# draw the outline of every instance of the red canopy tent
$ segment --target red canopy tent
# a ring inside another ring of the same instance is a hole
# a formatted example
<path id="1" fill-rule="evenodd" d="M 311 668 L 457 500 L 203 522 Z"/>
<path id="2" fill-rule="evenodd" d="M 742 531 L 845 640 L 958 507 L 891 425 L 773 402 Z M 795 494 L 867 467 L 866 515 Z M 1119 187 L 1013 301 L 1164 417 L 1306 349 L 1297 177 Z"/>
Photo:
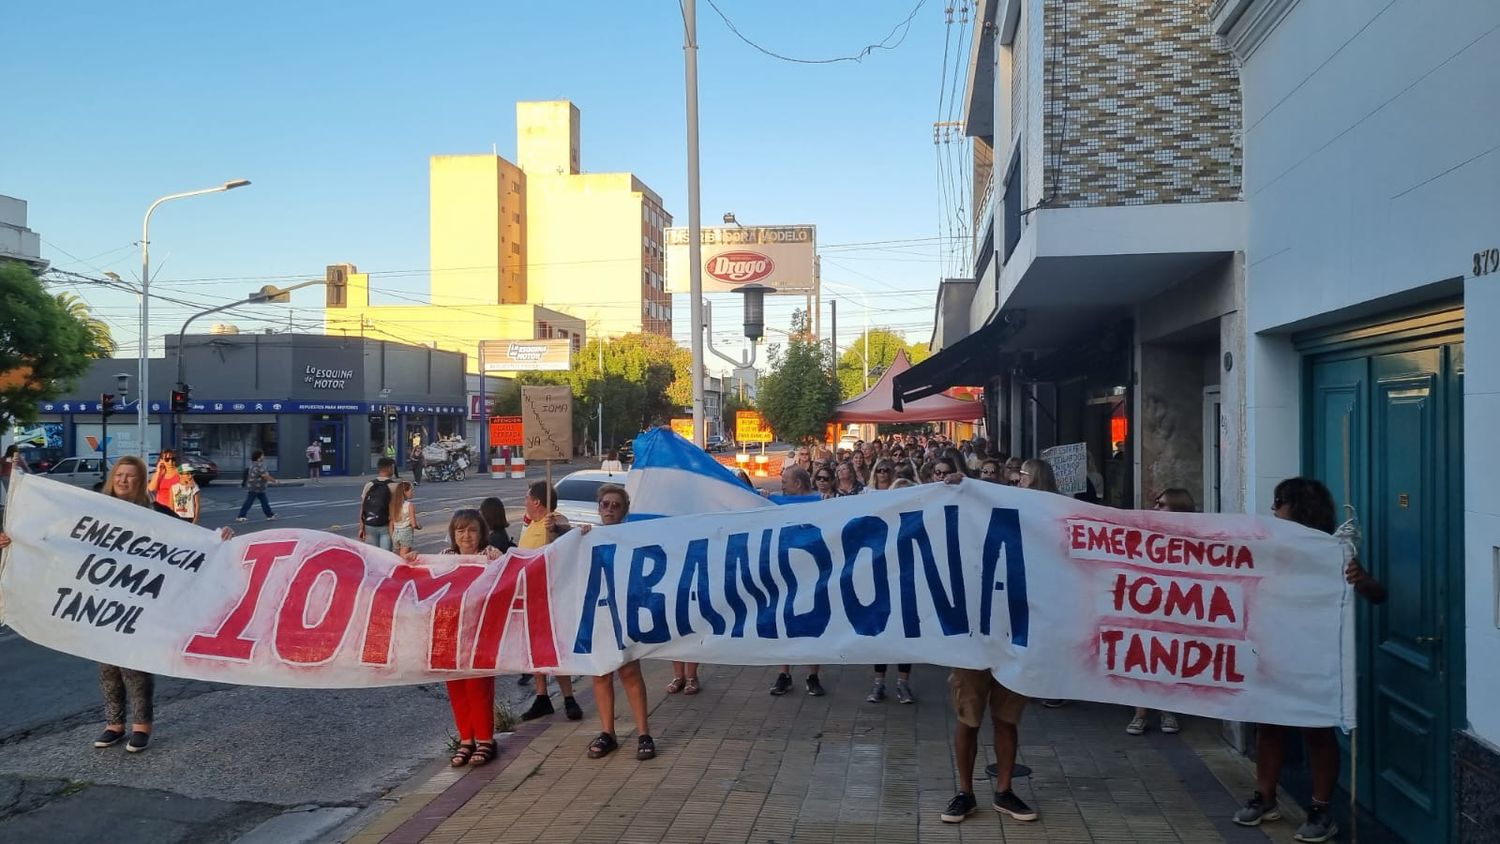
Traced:
<path id="1" fill-rule="evenodd" d="M 983 402 L 960 400 L 941 394 L 937 394 L 904 404 L 904 410 L 893 409 L 894 377 L 912 367 L 904 351 L 899 351 L 895 359 L 876 384 L 860 395 L 841 404 L 834 410 L 833 421 L 841 423 L 909 423 L 933 421 L 972 421 L 984 417 Z"/>

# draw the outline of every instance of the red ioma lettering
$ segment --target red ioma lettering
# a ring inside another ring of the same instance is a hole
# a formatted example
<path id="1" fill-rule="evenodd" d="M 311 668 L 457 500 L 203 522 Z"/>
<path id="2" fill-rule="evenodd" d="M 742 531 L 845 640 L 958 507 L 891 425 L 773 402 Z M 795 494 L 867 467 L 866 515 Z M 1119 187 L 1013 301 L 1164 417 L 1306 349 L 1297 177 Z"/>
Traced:
<path id="1" fill-rule="evenodd" d="M 1243 623 L 1243 591 L 1239 583 L 1196 578 L 1177 577 L 1140 571 L 1115 570 L 1111 575 L 1111 586 L 1100 607 L 1103 615 L 1123 615 L 1187 625 L 1238 629 Z"/>

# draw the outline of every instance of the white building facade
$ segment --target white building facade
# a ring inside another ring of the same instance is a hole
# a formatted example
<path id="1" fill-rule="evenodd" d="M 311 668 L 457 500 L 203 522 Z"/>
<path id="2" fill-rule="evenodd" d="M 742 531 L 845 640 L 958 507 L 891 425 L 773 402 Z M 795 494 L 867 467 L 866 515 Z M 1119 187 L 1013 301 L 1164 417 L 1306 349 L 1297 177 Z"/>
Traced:
<path id="1" fill-rule="evenodd" d="M 897 395 L 911 400 L 955 384 L 985 387 L 990 429 L 1003 451 L 1030 457 L 1048 445 L 1084 441 L 1105 480 L 1104 502 L 1134 508 L 1166 486 L 1186 487 L 1206 511 L 1270 513 L 1275 484 L 1298 474 L 1318 478 L 1363 526 L 1362 562 L 1391 592 L 1385 605 L 1358 607 L 1360 730 L 1343 740 L 1342 806 L 1354 788 L 1361 832 L 1414 840 L 1500 840 L 1500 525 L 1500 450 L 1484 440 L 1500 416 L 1500 68 L 1500 4 L 1490 0 L 1152 0 L 995 0 L 979 4 L 964 123 L 975 144 L 976 259 L 972 278 L 945 281 L 938 295 L 932 357 L 897 380 Z M 1282 779 L 1292 797 L 1307 798 L 1307 770 L 1294 760 Z M 1226 738 L 1248 750 L 1247 725 L 1225 724 Z"/>
<path id="2" fill-rule="evenodd" d="M 1363 563 L 1392 591 L 1386 606 L 1359 608 L 1359 802 L 1383 825 L 1409 840 L 1497 840 L 1500 828 L 1500 458 L 1487 436 L 1500 417 L 1500 54 L 1500 5 L 1490 0 L 1355 2 L 1351 0 L 1216 0 L 1210 17 L 1241 63 L 1244 134 L 1244 193 L 1248 212 L 1246 332 L 1247 494 L 1252 510 L 1266 512 L 1277 479 L 1302 473 L 1323 479 L 1339 504 L 1354 507 L 1364 527 Z"/>

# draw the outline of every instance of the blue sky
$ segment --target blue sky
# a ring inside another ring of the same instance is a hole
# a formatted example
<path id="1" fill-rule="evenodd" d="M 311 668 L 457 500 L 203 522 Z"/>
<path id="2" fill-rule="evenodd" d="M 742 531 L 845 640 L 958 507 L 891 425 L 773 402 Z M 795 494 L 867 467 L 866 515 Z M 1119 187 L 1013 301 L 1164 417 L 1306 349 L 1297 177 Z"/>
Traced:
<path id="1" fill-rule="evenodd" d="M 325 264 L 348 260 L 366 271 L 409 271 L 380 281 L 396 293 L 426 294 L 428 259 L 427 156 L 496 150 L 514 157 L 514 102 L 525 99 L 570 99 L 582 110 L 582 164 L 587 172 L 632 171 L 661 194 L 679 224 L 687 223 L 682 34 L 679 7 L 663 0 L 555 2 L 315 3 L 274 1 L 255 4 L 77 2 L 24 4 L 8 9 L 0 72 L 7 81 L 6 130 L 0 133 L 0 192 L 29 201 L 30 219 L 55 267 L 95 276 L 112 269 L 128 280 L 138 277 L 140 216 L 155 197 L 244 177 L 252 187 L 165 205 L 152 219 L 153 289 L 207 306 L 242 297 L 265 283 L 320 277 Z M 945 34 L 953 38 L 951 69 L 965 28 L 945 24 L 944 1 L 922 5 L 903 44 L 855 63 L 804 66 L 770 59 L 736 39 L 704 0 L 699 5 L 703 220 L 710 225 L 731 209 L 742 223 L 815 223 L 821 245 L 939 237 L 939 165 L 931 123 L 939 118 Z M 745 35 L 779 52 L 810 57 L 849 55 L 878 40 L 910 12 L 916 1 L 717 0 Z M 895 326 L 922 340 L 930 330 L 933 295 L 944 266 L 937 241 L 826 252 L 823 278 L 868 292 L 871 324 Z M 84 296 L 112 323 L 126 353 L 135 349 L 134 296 L 84 286 Z M 260 310 L 275 323 L 317 327 L 322 293 L 314 287 L 287 306 Z M 154 304 L 153 336 L 176 329 L 189 307 Z M 841 346 L 854 336 L 863 318 L 857 297 L 840 305 Z M 783 299 L 771 313 L 773 325 L 801 300 Z M 732 335 L 733 307 L 721 309 L 721 334 Z M 686 329 L 687 296 L 674 301 L 680 329 Z"/>

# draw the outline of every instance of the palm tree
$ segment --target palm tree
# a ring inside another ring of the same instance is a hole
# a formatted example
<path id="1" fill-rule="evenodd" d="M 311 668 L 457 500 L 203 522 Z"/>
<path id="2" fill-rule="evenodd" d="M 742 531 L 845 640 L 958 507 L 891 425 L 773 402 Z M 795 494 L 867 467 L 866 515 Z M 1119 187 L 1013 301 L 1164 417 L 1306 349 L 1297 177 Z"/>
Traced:
<path id="1" fill-rule="evenodd" d="M 56 298 L 62 308 L 86 333 L 89 357 L 104 358 L 111 356 L 118 348 L 112 337 L 110 329 L 106 323 L 93 315 L 88 304 L 74 294 L 63 292 L 56 294 Z"/>

